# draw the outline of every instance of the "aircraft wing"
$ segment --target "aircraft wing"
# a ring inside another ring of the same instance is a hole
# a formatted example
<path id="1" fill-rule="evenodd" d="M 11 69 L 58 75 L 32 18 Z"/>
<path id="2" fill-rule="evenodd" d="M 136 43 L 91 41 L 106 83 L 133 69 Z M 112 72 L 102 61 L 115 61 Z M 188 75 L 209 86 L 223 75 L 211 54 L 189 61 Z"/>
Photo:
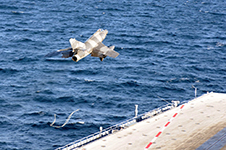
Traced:
<path id="1" fill-rule="evenodd" d="M 104 43 L 99 43 L 97 47 L 95 48 L 94 49 L 92 53 L 92 56 L 97 57 L 99 57 L 96 55 L 103 55 L 108 56 L 114 58 L 115 58 L 120 54 L 112 49 L 114 49 L 114 46 L 108 47 L 103 44 Z"/>

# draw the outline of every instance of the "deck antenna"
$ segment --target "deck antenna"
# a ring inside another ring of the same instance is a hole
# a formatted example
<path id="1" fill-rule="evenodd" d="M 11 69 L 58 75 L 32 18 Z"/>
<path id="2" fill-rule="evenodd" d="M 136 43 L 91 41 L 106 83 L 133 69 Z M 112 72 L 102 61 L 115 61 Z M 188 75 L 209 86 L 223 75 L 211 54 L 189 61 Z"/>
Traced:
<path id="1" fill-rule="evenodd" d="M 54 126 L 54 124 L 56 120 L 56 114 L 54 114 L 54 121 L 49 125 L 56 128 L 60 128 L 65 126 L 68 122 L 73 114 L 74 113 L 80 110 L 78 109 L 74 111 L 68 116 L 68 117 L 64 124 L 61 126 Z"/>
<path id="2" fill-rule="evenodd" d="M 138 105 L 135 105 L 135 118 L 137 118 L 138 112 Z"/>
<path id="3" fill-rule="evenodd" d="M 195 90 L 195 97 L 197 97 L 197 88 L 196 87 L 192 85 L 192 88 L 196 89 Z"/>

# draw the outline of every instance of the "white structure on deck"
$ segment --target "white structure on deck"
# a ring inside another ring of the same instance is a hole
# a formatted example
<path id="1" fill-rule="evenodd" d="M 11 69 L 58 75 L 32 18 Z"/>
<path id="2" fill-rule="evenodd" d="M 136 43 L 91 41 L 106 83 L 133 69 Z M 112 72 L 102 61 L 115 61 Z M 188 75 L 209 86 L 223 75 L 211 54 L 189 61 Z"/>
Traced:
<path id="1" fill-rule="evenodd" d="M 103 129 L 102 131 L 71 143 L 58 149 L 71 150 L 114 150 L 118 149 L 122 150 L 153 149 L 159 149 L 163 150 L 174 149 L 195 149 L 199 147 L 209 139 L 226 127 L 226 94 L 212 93 L 208 93 L 195 99 L 179 105 L 175 102 L 141 115 L 114 126 L 107 129 Z M 213 142 L 209 147 L 215 145 L 221 141 L 219 148 L 226 149 L 226 143 L 220 139 L 226 138 L 226 132 L 219 140 Z M 208 148 L 208 143 L 204 146 Z"/>

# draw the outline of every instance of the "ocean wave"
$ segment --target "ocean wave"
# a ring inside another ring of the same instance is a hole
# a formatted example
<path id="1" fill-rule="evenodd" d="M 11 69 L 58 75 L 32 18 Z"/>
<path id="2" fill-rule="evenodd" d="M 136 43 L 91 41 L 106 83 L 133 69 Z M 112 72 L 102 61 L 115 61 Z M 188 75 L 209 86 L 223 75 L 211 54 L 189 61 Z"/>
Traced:
<path id="1" fill-rule="evenodd" d="M 8 74 L 10 74 L 19 72 L 19 70 L 12 68 L 0 68 L 0 72 Z"/>

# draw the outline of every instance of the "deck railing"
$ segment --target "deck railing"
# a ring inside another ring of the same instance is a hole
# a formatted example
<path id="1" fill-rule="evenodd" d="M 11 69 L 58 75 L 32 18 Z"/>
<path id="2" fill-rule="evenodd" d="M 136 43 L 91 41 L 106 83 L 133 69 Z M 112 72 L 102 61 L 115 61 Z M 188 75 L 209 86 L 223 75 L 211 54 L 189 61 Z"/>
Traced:
<path id="1" fill-rule="evenodd" d="M 171 109 L 175 107 L 177 107 L 180 102 L 178 101 L 172 101 L 172 103 L 169 103 L 160 107 L 150 111 L 137 116 L 137 117 L 132 118 L 115 125 L 105 129 L 101 130 L 100 131 L 85 137 L 70 143 L 62 147 L 57 148 L 57 150 L 75 150 L 75 149 L 80 147 L 84 145 L 94 141 L 100 138 L 114 133 L 130 126 L 136 123 L 146 119 L 154 116 L 163 112 Z"/>

